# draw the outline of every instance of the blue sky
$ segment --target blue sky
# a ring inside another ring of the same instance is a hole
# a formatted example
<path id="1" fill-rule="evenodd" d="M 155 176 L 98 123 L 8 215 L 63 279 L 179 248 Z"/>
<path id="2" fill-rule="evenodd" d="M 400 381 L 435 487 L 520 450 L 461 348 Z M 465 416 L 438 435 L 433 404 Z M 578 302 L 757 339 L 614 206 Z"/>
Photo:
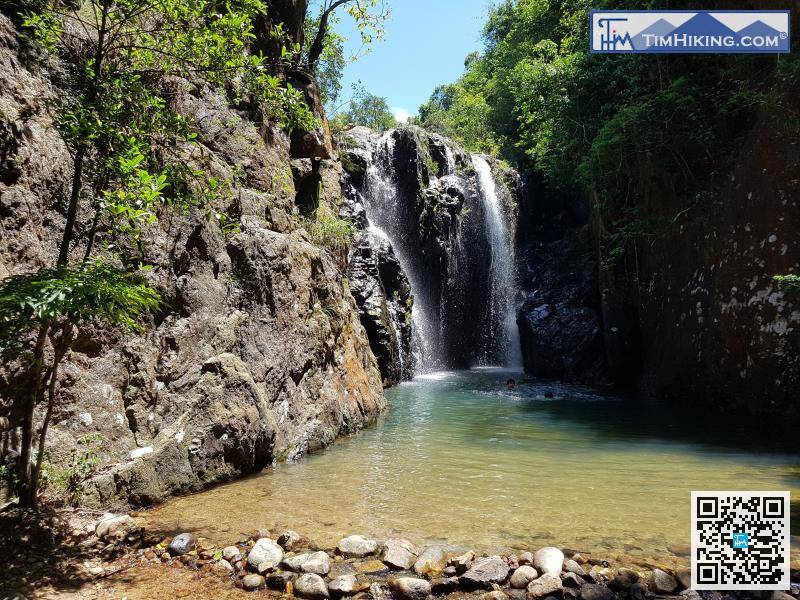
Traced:
<path id="1" fill-rule="evenodd" d="M 472 51 L 482 49 L 480 36 L 489 5 L 488 0 L 390 0 L 392 12 L 390 19 L 386 24 L 386 39 L 373 44 L 371 53 L 348 65 L 344 73 L 343 88 L 338 104 L 348 101 L 352 92 L 352 84 L 360 80 L 368 92 L 385 97 L 397 116 L 417 114 L 418 106 L 426 101 L 437 85 L 454 81 L 462 74 L 464 58 Z M 347 39 L 346 51 L 349 56 L 361 47 L 360 38 L 349 15 L 341 11 L 341 19 L 336 30 Z"/>

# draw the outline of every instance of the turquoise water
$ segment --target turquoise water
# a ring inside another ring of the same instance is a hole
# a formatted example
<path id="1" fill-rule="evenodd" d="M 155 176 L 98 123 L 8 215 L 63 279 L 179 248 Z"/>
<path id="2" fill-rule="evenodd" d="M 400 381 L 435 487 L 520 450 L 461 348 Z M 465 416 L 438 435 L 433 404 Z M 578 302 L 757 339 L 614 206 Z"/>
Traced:
<path id="1" fill-rule="evenodd" d="M 790 435 L 771 428 L 755 434 L 752 423 L 735 425 L 700 416 L 683 416 L 655 405 L 644 405 L 598 394 L 584 388 L 524 380 L 514 392 L 505 389 L 506 372 L 489 368 L 470 371 L 431 374 L 388 390 L 391 410 L 376 426 L 298 462 L 277 465 L 256 476 L 169 503 L 150 512 L 147 519 L 166 530 L 196 530 L 221 543 L 259 528 L 292 528 L 327 546 L 346 534 L 363 533 L 380 538 L 401 535 L 421 544 L 434 542 L 486 551 L 554 545 L 589 552 L 617 552 L 644 557 L 671 556 L 666 548 L 689 543 L 690 494 L 691 490 L 789 490 L 800 500 L 800 455 Z M 794 503 L 795 524 L 800 524 L 799 505 Z M 794 529 L 793 544 L 800 544 L 798 528 Z"/>

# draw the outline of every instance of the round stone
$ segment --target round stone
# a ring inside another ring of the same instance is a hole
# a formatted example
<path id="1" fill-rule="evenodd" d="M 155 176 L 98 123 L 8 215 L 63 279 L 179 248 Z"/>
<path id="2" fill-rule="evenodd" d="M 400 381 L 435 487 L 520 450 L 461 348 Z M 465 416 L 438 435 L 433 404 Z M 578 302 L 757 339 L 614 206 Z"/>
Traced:
<path id="1" fill-rule="evenodd" d="M 277 543 L 268 538 L 259 538 L 249 553 L 247 559 L 248 564 L 251 568 L 259 573 L 263 573 L 276 567 L 280 564 L 283 559 L 283 550 Z"/>
<path id="2" fill-rule="evenodd" d="M 262 588 L 264 585 L 265 581 L 263 576 L 256 574 L 248 574 L 243 578 L 242 583 L 244 589 L 249 590 L 254 590 Z"/>
<path id="3" fill-rule="evenodd" d="M 560 549 L 553 547 L 546 547 L 537 551 L 534 556 L 533 566 L 541 573 L 560 574 L 564 561 L 564 554 Z"/>
<path id="4" fill-rule="evenodd" d="M 656 568 L 652 571 L 653 588 L 655 592 L 661 594 L 669 594 L 675 591 L 678 586 L 676 579 L 671 575 L 660 569 Z"/>
<path id="5" fill-rule="evenodd" d="M 511 587 L 517 589 L 524 589 L 528 587 L 529 582 L 537 578 L 538 576 L 536 569 L 528 565 L 523 565 L 516 569 L 511 576 L 510 581 Z"/>

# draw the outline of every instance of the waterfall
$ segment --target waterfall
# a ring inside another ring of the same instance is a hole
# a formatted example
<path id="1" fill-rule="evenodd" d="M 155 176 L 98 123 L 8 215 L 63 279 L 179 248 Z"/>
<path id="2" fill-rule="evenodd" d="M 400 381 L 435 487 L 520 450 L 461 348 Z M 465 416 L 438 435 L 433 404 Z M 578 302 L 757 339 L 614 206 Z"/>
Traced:
<path id="1" fill-rule="evenodd" d="M 379 138 L 373 151 L 367 157 L 365 208 L 370 228 L 373 232 L 378 232 L 390 242 L 397 258 L 410 283 L 414 299 L 412 310 L 412 344 L 413 360 L 417 371 L 431 371 L 443 366 L 439 351 L 439 329 L 437 321 L 438 308 L 425 292 L 419 265 L 410 259 L 412 242 L 405 231 L 400 213 L 403 204 L 398 200 L 398 191 L 392 170 L 392 158 L 394 150 L 394 139 L 390 130 Z"/>
<path id="2" fill-rule="evenodd" d="M 504 366 L 519 367 L 522 363 L 517 322 L 515 301 L 517 292 L 514 244 L 509 231 L 490 165 L 481 155 L 472 155 L 472 160 L 478 179 L 480 195 L 484 210 L 486 231 L 490 244 L 491 257 L 489 275 L 489 318 L 493 326 L 500 326 L 493 333 Z"/>
<path id="3" fill-rule="evenodd" d="M 515 187 L 494 180 L 488 157 L 470 156 L 445 138 L 411 127 L 379 134 L 355 127 L 345 142 L 350 168 L 346 182 L 350 215 L 356 215 L 379 259 L 390 255 L 393 268 L 403 272 L 403 303 L 389 301 L 393 292 L 387 288 L 387 305 L 392 329 L 402 341 L 394 352 L 394 343 L 385 336 L 377 343 L 381 360 L 397 354 L 390 364 L 406 374 L 485 365 L 522 366 L 516 318 L 516 269 L 514 251 Z M 388 324 L 371 305 L 364 314 L 379 321 L 372 329 L 385 331 Z M 370 289 L 361 274 L 362 287 Z"/>

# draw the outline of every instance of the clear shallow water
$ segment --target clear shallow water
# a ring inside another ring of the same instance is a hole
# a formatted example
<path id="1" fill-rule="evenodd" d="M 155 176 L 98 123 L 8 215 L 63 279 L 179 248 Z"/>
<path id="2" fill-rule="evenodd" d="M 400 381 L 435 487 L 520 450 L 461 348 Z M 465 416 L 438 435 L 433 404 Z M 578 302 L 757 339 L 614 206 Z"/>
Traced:
<path id="1" fill-rule="evenodd" d="M 800 455 L 792 439 L 772 428 L 761 437 L 752 433 L 752 424 L 735 426 L 697 417 L 682 417 L 658 408 L 601 396 L 580 388 L 549 383 L 527 382 L 510 392 L 504 388 L 508 372 L 482 368 L 474 371 L 426 375 L 387 391 L 392 409 L 376 427 L 341 441 L 325 451 L 294 463 L 280 464 L 252 477 L 170 502 L 145 514 L 148 524 L 168 532 L 196 531 L 222 545 L 260 528 L 292 528 L 331 548 L 343 535 L 362 533 L 380 538 L 399 534 L 420 544 L 439 542 L 486 552 L 553 545 L 590 552 L 657 558 L 663 564 L 669 544 L 689 544 L 690 490 L 792 490 L 794 555 L 800 543 Z M 547 390 L 554 392 L 553 400 L 543 397 Z"/>

